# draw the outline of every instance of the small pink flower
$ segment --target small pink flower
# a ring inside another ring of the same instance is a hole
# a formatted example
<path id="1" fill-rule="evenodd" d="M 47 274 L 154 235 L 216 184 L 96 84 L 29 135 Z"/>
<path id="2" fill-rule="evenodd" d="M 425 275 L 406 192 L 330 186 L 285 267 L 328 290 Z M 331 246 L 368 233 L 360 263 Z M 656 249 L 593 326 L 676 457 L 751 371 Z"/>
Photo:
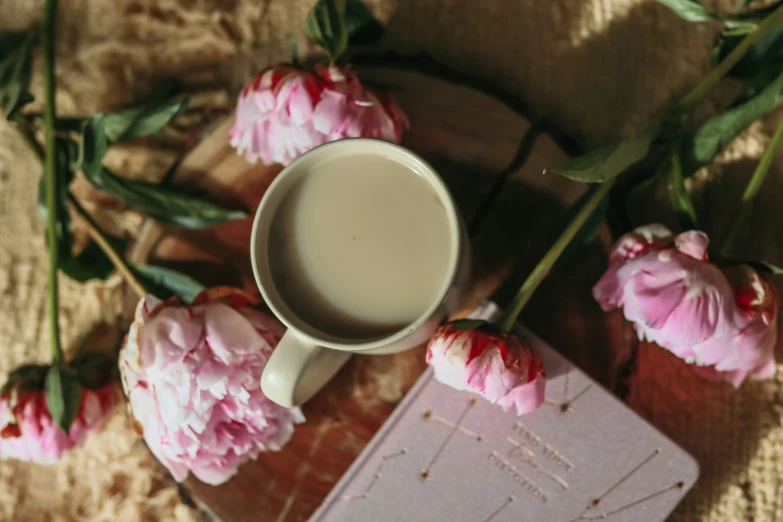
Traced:
<path id="1" fill-rule="evenodd" d="M 82 444 L 89 433 L 97 430 L 102 424 L 112 405 L 112 387 L 108 385 L 96 390 L 84 389 L 80 409 L 67 434 L 55 423 L 47 407 L 44 391 L 39 389 L 29 389 L 25 390 L 21 387 L 6 392 L 0 399 L 0 458 L 10 458 L 41 463 L 55 463 L 67 451 Z"/>
<path id="2" fill-rule="evenodd" d="M 376 94 L 363 86 L 356 75 L 348 68 L 318 66 L 313 73 L 289 66 L 281 65 L 263 70 L 243 88 L 238 99 L 235 124 L 230 133 L 231 144 L 253 164 L 260 158 L 266 164 L 278 163 L 286 165 L 303 153 L 326 142 L 347 138 L 373 138 L 400 143 L 403 129 L 408 127 L 407 117 L 388 93 Z"/>
<path id="3" fill-rule="evenodd" d="M 536 410 L 544 401 L 546 379 L 540 356 L 514 334 L 491 331 L 487 322 L 474 328 L 463 329 L 467 321 L 455 321 L 446 324 L 438 330 L 428 346 L 426 360 L 433 369 L 436 378 L 441 382 L 456 389 L 476 393 L 492 403 L 500 405 L 506 411 L 515 406 L 518 416 Z"/>
<path id="4" fill-rule="evenodd" d="M 183 306 L 178 299 L 162 302 L 149 295 L 140 302 L 120 357 L 120 368 L 131 414 L 151 451 L 179 482 L 184 480 L 190 471 L 205 483 L 216 485 L 225 482 L 236 473 L 239 465 L 265 451 L 278 451 L 291 438 L 295 424 L 305 420 L 298 408 L 283 408 L 265 397 L 260 388 L 260 377 L 267 361 L 284 330 L 275 319 L 249 306 L 250 300 L 238 290 L 221 288 L 203 292 L 192 306 Z"/>
<path id="5" fill-rule="evenodd" d="M 705 233 L 690 231 L 675 236 L 662 225 L 648 225 L 620 238 L 610 256 L 609 268 L 593 290 L 594 297 L 605 311 L 621 307 L 627 320 L 632 321 L 640 338 L 656 343 L 688 362 L 698 366 L 702 375 L 728 380 L 737 387 L 746 377 L 761 378 L 774 374 L 773 346 L 777 335 L 776 317 L 777 297 L 773 289 L 749 266 L 731 267 L 725 272 L 709 261 L 707 251 L 708 239 Z M 733 284 L 728 281 L 727 273 L 745 275 Z"/>

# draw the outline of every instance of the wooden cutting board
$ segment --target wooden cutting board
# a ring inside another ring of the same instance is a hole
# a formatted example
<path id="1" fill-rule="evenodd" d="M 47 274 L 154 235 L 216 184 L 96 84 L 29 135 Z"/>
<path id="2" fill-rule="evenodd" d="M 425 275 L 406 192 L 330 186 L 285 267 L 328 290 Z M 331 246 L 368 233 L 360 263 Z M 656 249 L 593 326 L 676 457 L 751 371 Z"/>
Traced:
<path id="1" fill-rule="evenodd" d="M 432 74 L 435 66 L 414 67 L 408 62 L 358 67 L 361 79 L 393 90 L 412 123 L 402 143 L 427 159 L 445 179 L 472 232 L 472 247 L 477 266 L 472 293 L 464 303 L 462 315 L 490 294 L 501 303 L 507 302 L 562 227 L 568 206 L 584 191 L 584 186 L 542 171 L 568 158 L 548 133 L 533 125 L 509 105 L 457 74 Z M 305 522 L 425 368 L 423 346 L 401 354 L 382 356 L 354 356 L 328 386 L 302 408 L 308 421 L 297 428 L 291 442 L 280 452 L 263 454 L 255 461 L 243 465 L 235 478 L 218 487 L 208 486 L 191 477 L 183 487 L 197 504 L 215 518 L 227 522 Z M 522 321 L 558 350 L 611 389 L 623 337 L 621 317 L 604 315 L 590 297 L 590 289 L 605 267 L 605 249 L 609 238 L 605 237 L 545 281 L 523 313 Z M 147 221 L 132 251 L 132 259 L 175 268 L 191 275 L 207 285 L 237 285 L 255 292 L 248 247 L 252 218 L 203 230 L 185 230 Z M 172 181 L 205 189 L 215 201 L 245 207 L 252 215 L 269 184 L 282 168 L 249 164 L 232 150 L 227 140 L 232 118 L 220 123 L 182 162 Z"/>

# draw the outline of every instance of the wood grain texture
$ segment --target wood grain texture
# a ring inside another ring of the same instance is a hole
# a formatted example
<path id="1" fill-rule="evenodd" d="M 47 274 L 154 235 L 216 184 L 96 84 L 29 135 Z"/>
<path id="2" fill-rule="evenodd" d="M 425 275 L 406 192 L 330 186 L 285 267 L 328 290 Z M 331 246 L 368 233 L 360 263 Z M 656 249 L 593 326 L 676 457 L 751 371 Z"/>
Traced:
<path id="1" fill-rule="evenodd" d="M 504 103 L 473 88 L 400 67 L 366 66 L 359 71 L 362 78 L 394 90 L 413 125 L 402 143 L 427 159 L 446 180 L 466 221 L 476 226 L 472 246 L 477 267 L 472 291 L 464 303 L 462 315 L 491 294 L 502 303 L 508 300 L 560 229 L 568 206 L 581 194 L 584 186 L 542 172 L 567 158 L 552 140 Z M 256 461 L 245 464 L 235 478 L 220 487 L 207 486 L 192 478 L 184 485 L 197 504 L 224 522 L 256 521 L 274 522 L 306 520 L 425 368 L 423 346 L 404 353 L 384 356 L 354 356 L 334 380 L 303 408 L 307 420 L 281 452 L 262 454 Z M 559 350 L 605 384 L 611 385 L 621 337 L 621 318 L 602 314 L 590 298 L 590 287 L 605 265 L 605 238 L 545 282 L 523 314 L 523 321 Z M 205 230 L 186 231 L 147 222 L 133 251 L 134 258 L 180 269 L 208 284 L 233 284 L 255 291 L 248 251 L 251 218 Z M 243 206 L 252 213 L 280 167 L 249 165 L 230 148 L 227 136 L 232 120 L 223 121 L 182 163 L 173 181 L 197 185 L 218 201 Z M 483 201 L 492 191 L 492 186 L 502 187 L 479 224 L 473 221 Z M 498 176 L 509 176 L 499 184 Z"/>

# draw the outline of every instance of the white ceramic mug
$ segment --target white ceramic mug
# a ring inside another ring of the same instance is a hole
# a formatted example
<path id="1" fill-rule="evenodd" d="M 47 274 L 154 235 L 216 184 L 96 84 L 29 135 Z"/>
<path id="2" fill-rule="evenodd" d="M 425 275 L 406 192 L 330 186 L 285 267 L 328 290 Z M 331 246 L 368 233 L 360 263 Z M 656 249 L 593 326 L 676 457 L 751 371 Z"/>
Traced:
<path id="1" fill-rule="evenodd" d="M 300 405 L 311 397 L 332 378 L 353 353 L 372 354 L 385 354 L 399 352 L 424 343 L 431 337 L 443 319 L 456 310 L 462 295 L 468 284 L 470 265 L 469 245 L 464 225 L 447 188 L 434 169 L 419 156 L 402 147 L 384 141 L 368 139 L 346 139 L 322 145 L 302 155 L 285 168 L 268 188 L 256 212 L 251 235 L 251 261 L 255 279 L 268 306 L 288 329 L 274 351 L 263 372 L 261 383 L 264 394 L 276 403 L 288 407 Z M 270 268 L 267 254 L 271 223 L 286 193 L 305 175 L 317 175 L 317 169 L 310 168 L 323 159 L 355 154 L 374 154 L 402 163 L 412 169 L 428 181 L 447 211 L 452 250 L 448 268 L 449 276 L 426 312 L 410 324 L 390 335 L 381 338 L 353 339 L 339 338 L 321 331 L 305 322 L 292 311 L 276 289 Z"/>

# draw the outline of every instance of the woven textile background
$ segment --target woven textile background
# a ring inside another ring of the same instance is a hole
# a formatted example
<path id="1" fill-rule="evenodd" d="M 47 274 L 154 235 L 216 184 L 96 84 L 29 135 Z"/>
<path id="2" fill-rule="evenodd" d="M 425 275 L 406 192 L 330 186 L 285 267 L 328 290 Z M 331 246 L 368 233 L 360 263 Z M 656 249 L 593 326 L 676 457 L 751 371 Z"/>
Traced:
<path id="1" fill-rule="evenodd" d="M 425 50 L 445 64 L 495 82 L 526 101 L 536 112 L 548 116 L 587 147 L 599 146 L 634 130 L 654 114 L 683 95 L 709 68 L 709 52 L 716 25 L 688 25 L 652 0 L 374 0 L 368 3 L 387 24 L 386 44 L 397 51 Z M 177 75 L 192 94 L 191 108 L 175 127 L 153 142 L 114 148 L 107 159 L 114 170 L 133 177 L 157 179 L 195 139 L 194 127 L 214 113 L 230 111 L 233 93 L 257 67 L 288 58 L 288 35 L 296 35 L 302 55 L 309 51 L 301 29 L 312 0 L 61 0 L 58 22 L 58 110 L 64 115 L 81 115 L 115 109 L 138 98 L 160 77 Z M 628 403 L 695 455 L 701 463 L 703 479 L 675 513 L 673 520 L 760 521 L 783 520 L 783 374 L 771 382 L 746 384 L 739 392 L 700 381 L 660 350 L 643 344 Z M 0 521 L 107 521 L 198 520 L 198 513 L 185 506 L 130 427 L 122 407 L 118 407 L 103 430 L 53 468 L 0 461 Z M 20 363 L 47 360 L 49 343 L 46 322 L 46 258 L 42 225 L 35 209 L 41 166 L 4 120 L 0 125 L 0 379 Z M 708 185 L 713 215 L 706 225 L 708 232 L 724 225 L 735 207 L 737 194 L 750 175 L 777 119 L 755 123 L 708 172 L 699 173 L 692 189 L 700 195 Z M 96 324 L 113 321 L 121 306 L 120 280 L 80 285 L 61 278 L 63 335 L 69 347 Z M 736 244 L 743 256 L 783 262 L 779 228 L 783 158 L 779 157 L 747 229 L 754 231 Z M 113 234 L 133 234 L 141 219 L 115 202 L 99 196 L 78 180 L 76 190 Z M 24 28 L 40 19 L 42 0 L 0 0 L 0 30 Z M 734 86 L 724 83 L 698 111 L 705 116 L 730 98 Z M 104 326 L 94 334 L 95 343 L 115 343 L 117 333 Z M 41 76 L 34 77 L 34 91 L 40 99 Z M 726 9 L 734 0 L 710 4 Z"/>

